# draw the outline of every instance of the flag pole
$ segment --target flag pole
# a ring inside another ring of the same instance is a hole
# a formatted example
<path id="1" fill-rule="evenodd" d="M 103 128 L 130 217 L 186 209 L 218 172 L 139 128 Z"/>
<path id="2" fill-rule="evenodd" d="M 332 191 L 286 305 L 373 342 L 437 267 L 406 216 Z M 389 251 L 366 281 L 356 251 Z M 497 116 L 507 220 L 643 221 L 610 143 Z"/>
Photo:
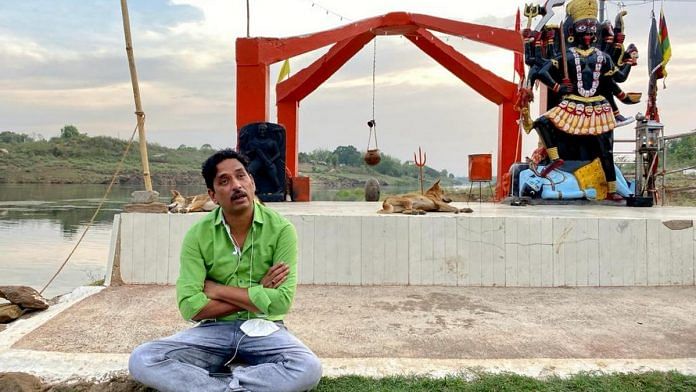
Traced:
<path id="1" fill-rule="evenodd" d="M 153 190 L 150 175 L 145 128 L 145 114 L 142 108 L 138 80 L 133 51 L 129 17 L 127 5 L 127 0 L 121 0 L 121 6 L 126 46 L 126 50 L 128 58 L 131 79 L 136 109 L 137 123 L 139 139 L 139 143 L 141 160 L 145 190 L 150 192 Z"/>

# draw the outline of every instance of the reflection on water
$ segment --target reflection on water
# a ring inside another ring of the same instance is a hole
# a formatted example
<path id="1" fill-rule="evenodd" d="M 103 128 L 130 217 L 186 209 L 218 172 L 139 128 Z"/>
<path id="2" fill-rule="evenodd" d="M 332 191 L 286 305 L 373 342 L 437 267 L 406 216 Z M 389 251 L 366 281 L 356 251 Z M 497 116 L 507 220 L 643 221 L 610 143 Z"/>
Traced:
<path id="1" fill-rule="evenodd" d="M 108 185 L 18 184 L 0 184 L 0 219 L 6 222 L 17 222 L 28 219 L 33 219 L 55 223 L 60 225 L 60 231 L 68 238 L 83 230 L 85 223 L 89 222 L 101 200 Z M 137 187 L 114 186 L 100 212 L 95 219 L 95 224 L 105 224 L 110 227 L 114 215 L 120 212 L 122 205 L 130 201 L 131 194 Z M 196 194 L 205 192 L 205 188 L 203 184 L 199 187 L 191 186 L 177 188 L 184 194 Z M 169 202 L 170 189 L 166 187 L 162 189 L 156 189 L 160 194 L 161 202 Z M 0 230 L 0 235 L 6 234 Z"/>
<path id="2" fill-rule="evenodd" d="M 0 285 L 28 285 L 40 290 L 44 286 L 69 254 L 81 235 L 103 197 L 107 185 L 19 184 L 0 184 Z M 108 198 L 89 231 L 63 271 L 45 292 L 45 296 L 50 297 L 68 292 L 78 286 L 86 284 L 104 277 L 114 215 L 120 212 L 123 205 L 129 201 L 136 187 L 114 186 Z M 315 187 L 312 191 L 312 200 L 359 200 L 363 198 L 361 190 L 335 190 L 319 189 Z M 177 187 L 185 196 L 205 193 L 205 185 Z M 159 189 L 161 202 L 169 202 L 170 187 L 164 186 Z M 382 194 L 402 193 L 405 189 L 384 187 Z M 339 199 L 344 196 L 350 199 Z"/>
<path id="3" fill-rule="evenodd" d="M 103 197 L 107 185 L 6 184 L 0 184 L 0 285 L 28 285 L 38 289 L 43 287 L 68 255 L 81 235 Z M 89 231 L 65 268 L 44 294 L 49 297 L 68 292 L 76 287 L 103 278 L 105 272 L 114 214 L 119 213 L 123 204 L 127 203 L 136 187 L 114 186 L 108 198 Z M 195 194 L 205 192 L 205 186 L 198 187 L 179 187 L 184 194 Z M 163 202 L 169 202 L 169 188 L 158 189 Z"/>

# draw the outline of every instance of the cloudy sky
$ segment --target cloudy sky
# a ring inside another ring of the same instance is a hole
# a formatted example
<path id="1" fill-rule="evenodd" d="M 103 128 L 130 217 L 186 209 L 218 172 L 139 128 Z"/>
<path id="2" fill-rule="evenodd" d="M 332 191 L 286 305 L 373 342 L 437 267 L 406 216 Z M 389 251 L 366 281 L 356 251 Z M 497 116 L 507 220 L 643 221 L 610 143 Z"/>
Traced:
<path id="1" fill-rule="evenodd" d="M 8 130 L 49 137 L 57 135 L 63 125 L 72 124 L 90 135 L 109 135 L 127 139 L 135 125 L 134 106 L 125 48 L 119 0 L 0 0 L 0 131 Z M 210 144 L 215 147 L 234 147 L 236 138 L 235 111 L 235 38 L 246 35 L 245 0 L 129 0 L 134 47 L 149 140 L 169 146 Z M 497 152 L 497 108 L 438 65 L 403 37 L 379 37 L 377 43 L 375 115 L 379 131 L 379 147 L 386 153 L 403 160 L 410 159 L 419 145 L 428 153 L 428 165 L 465 176 L 468 154 Z M 251 36 L 284 37 L 320 31 L 388 12 L 406 11 L 513 29 L 515 13 L 524 1 L 492 0 L 475 2 L 456 0 L 352 0 L 251 0 Z M 351 144 L 363 150 L 369 141 L 366 123 L 372 116 L 372 43 L 368 45 L 324 84 L 300 104 L 300 151 Z M 696 129 L 691 110 L 696 100 L 696 27 L 691 16 L 696 12 L 696 0 L 666 0 L 663 5 L 668 22 L 673 53 L 666 89 L 659 92 L 658 102 L 667 134 Z M 626 40 L 637 44 L 642 57 L 623 90 L 647 93 L 647 45 L 651 9 L 659 13 L 661 2 L 627 1 Z M 504 78 L 512 79 L 512 53 L 455 37 L 440 36 L 465 55 Z M 325 52 L 328 47 L 290 60 L 293 74 Z M 527 156 L 538 141 L 534 133 L 522 139 Z M 626 116 L 645 109 L 645 104 L 621 107 Z M 619 129 L 617 138 L 632 138 L 633 130 L 630 126 Z M 612 20 L 618 9 L 617 1 L 607 2 L 608 15 Z M 271 68 L 271 81 L 275 81 L 280 64 Z M 616 151 L 627 150 L 631 146 L 615 146 Z"/>

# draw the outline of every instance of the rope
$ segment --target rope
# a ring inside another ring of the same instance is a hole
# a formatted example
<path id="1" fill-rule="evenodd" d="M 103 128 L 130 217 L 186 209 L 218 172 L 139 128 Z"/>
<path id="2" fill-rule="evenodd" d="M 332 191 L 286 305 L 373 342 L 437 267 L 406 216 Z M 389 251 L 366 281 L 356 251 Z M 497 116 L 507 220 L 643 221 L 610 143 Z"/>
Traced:
<path id="1" fill-rule="evenodd" d="M 138 126 L 136 125 L 130 138 L 123 154 L 112 177 L 111 181 L 104 195 L 95 212 L 75 245 L 59 268 L 46 284 L 39 292 L 39 294 L 43 294 L 46 289 L 53 281 L 63 269 L 72 256 L 90 228 L 93 224 L 96 218 L 107 198 L 122 168 L 123 164 L 131 146 L 138 128 Z M 138 115 L 142 115 L 144 118 L 144 113 L 137 113 Z"/>
<path id="2" fill-rule="evenodd" d="M 376 36 L 373 41 L 373 51 L 372 84 L 372 118 L 374 122 L 375 116 L 375 106 L 376 84 L 376 61 L 377 41 Z"/>
<path id="3" fill-rule="evenodd" d="M 374 128 L 375 149 L 379 149 L 378 145 L 377 136 L 376 124 L 375 117 L 375 106 L 376 84 L 376 59 L 377 45 L 377 41 L 376 36 L 373 40 L 373 51 L 372 84 L 372 120 L 367 124 L 370 128 L 370 133 L 368 139 L 368 143 L 367 150 L 370 150 L 370 143 L 372 139 L 373 131 Z"/>

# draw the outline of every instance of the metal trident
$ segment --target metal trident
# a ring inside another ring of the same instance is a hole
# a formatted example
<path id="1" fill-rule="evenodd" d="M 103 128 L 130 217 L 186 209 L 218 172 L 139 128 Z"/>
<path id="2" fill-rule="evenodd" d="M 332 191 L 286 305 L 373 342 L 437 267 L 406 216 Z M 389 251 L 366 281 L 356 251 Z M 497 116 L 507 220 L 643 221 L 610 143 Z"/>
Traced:
<path id="1" fill-rule="evenodd" d="M 418 156 L 417 158 L 415 151 L 414 154 L 414 161 L 415 165 L 419 167 L 419 178 L 421 194 L 424 194 L 423 185 L 423 167 L 425 166 L 427 159 L 427 154 L 423 153 L 422 154 L 421 147 L 419 146 L 418 152 Z"/>

